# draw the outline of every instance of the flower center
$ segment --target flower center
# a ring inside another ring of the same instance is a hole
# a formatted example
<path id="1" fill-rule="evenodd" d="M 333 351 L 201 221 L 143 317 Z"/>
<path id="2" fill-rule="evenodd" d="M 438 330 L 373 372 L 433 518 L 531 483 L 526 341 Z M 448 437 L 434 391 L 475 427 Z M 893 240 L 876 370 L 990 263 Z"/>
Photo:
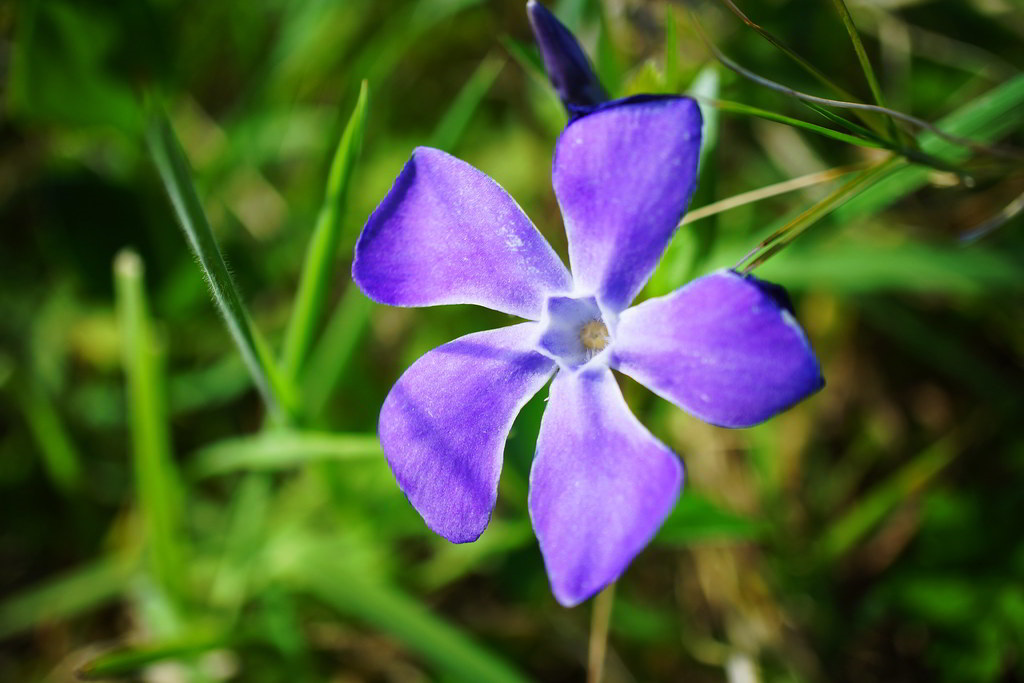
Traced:
<path id="1" fill-rule="evenodd" d="M 537 342 L 538 351 L 557 361 L 561 367 L 571 370 L 581 367 L 602 354 L 612 344 L 612 333 L 600 307 L 593 296 L 582 297 L 554 296 L 547 300 L 544 317 L 541 321 L 542 331 Z"/>
<path id="2" fill-rule="evenodd" d="M 594 352 L 601 351 L 607 346 L 609 339 L 608 334 L 608 330 L 604 323 L 600 320 L 595 319 L 588 322 L 581 328 L 580 335 L 580 339 L 584 347 L 588 350 Z"/>

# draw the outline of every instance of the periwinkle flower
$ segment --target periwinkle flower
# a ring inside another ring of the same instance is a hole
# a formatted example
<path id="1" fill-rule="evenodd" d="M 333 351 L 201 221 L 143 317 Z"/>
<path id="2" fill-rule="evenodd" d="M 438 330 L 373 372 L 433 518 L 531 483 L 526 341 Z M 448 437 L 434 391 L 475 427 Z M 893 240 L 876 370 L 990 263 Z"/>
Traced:
<path id="1" fill-rule="evenodd" d="M 530 475 L 528 507 L 554 594 L 562 605 L 575 606 L 617 578 L 654 535 L 677 500 L 684 474 L 677 456 L 643 427 L 626 405 L 611 370 L 624 373 L 701 420 L 729 428 L 755 425 L 817 391 L 823 384 L 818 363 L 780 288 L 729 270 L 717 270 L 667 295 L 629 307 L 653 272 L 695 189 L 702 116 L 690 98 L 642 96 L 581 105 L 555 145 L 552 180 L 566 229 L 571 274 L 513 199 L 487 175 L 441 150 L 418 147 L 364 228 L 356 247 L 352 278 L 373 301 L 396 306 L 476 304 L 523 318 L 529 322 L 464 336 L 426 353 L 404 372 L 387 396 L 379 417 L 380 442 L 401 489 L 432 530 L 456 544 L 476 540 L 487 526 L 495 503 L 505 441 L 519 411 L 553 376 Z"/>

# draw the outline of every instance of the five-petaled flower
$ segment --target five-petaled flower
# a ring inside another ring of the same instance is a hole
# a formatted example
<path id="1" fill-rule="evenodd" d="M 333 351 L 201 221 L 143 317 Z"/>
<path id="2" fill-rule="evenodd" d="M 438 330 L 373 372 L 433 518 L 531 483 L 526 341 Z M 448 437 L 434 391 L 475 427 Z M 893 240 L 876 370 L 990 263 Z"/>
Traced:
<path id="1" fill-rule="evenodd" d="M 566 607 L 580 603 L 617 578 L 655 533 L 676 502 L 684 475 L 678 457 L 644 428 L 627 407 L 611 370 L 622 372 L 702 420 L 725 427 L 745 427 L 763 421 L 822 387 L 820 367 L 780 288 L 727 269 L 710 273 L 669 294 L 629 307 L 650 276 L 683 215 L 695 187 L 702 116 L 690 98 L 643 96 L 608 102 L 591 91 L 557 141 L 553 163 L 553 186 L 565 223 L 571 274 L 513 199 L 486 174 L 437 149 L 417 148 L 380 205 L 370 216 L 356 246 L 353 279 L 372 300 L 395 306 L 475 304 L 524 318 L 529 322 L 464 336 L 428 352 L 407 369 L 384 400 L 379 419 L 380 442 L 402 491 L 432 530 L 455 543 L 475 541 L 487 526 L 496 498 L 505 440 L 521 407 L 553 377 L 530 475 L 529 510 L 555 598 Z"/>

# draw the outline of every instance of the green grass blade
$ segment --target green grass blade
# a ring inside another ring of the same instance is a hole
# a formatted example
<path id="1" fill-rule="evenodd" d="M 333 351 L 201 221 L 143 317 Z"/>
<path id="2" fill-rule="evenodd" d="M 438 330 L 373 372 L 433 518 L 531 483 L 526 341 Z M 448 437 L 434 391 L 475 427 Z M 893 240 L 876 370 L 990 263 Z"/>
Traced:
<path id="1" fill-rule="evenodd" d="M 366 622 L 394 636 L 436 667 L 444 679 L 498 683 L 520 683 L 527 680 L 509 665 L 476 643 L 455 627 L 435 615 L 419 602 L 394 588 L 371 581 L 351 571 L 343 564 L 332 558 L 320 558 L 315 556 L 293 566 L 294 579 L 307 591 L 343 614 Z"/>
<path id="2" fill-rule="evenodd" d="M 272 480 L 268 473 L 254 472 L 246 475 L 237 487 L 232 499 L 227 533 L 224 549 L 219 560 L 217 571 L 211 588 L 209 602 L 228 614 L 235 620 L 247 596 L 251 574 L 265 539 Z"/>
<path id="3" fill-rule="evenodd" d="M 342 220 L 353 170 L 361 149 L 367 115 L 368 90 L 366 81 L 363 80 L 355 106 L 335 151 L 329 175 L 323 204 L 307 250 L 304 266 L 285 337 L 281 368 L 292 383 L 296 382 L 309 352 L 322 317 L 333 275 L 342 228 Z"/>
<path id="4" fill-rule="evenodd" d="M 149 150 L 188 243 L 202 270 L 218 307 L 259 391 L 272 412 L 288 419 L 294 416 L 295 408 L 294 392 L 286 383 L 269 352 L 267 345 L 259 336 L 253 325 L 229 272 L 192 182 L 189 166 L 168 119 L 162 110 L 155 106 L 151 108 L 146 138 Z"/>
<path id="5" fill-rule="evenodd" d="M 830 138 L 858 146 L 874 148 L 885 148 L 883 144 L 874 139 L 867 139 L 845 133 L 749 105 L 730 101 L 716 99 L 714 100 L 702 100 L 721 111 L 736 114 L 755 117 L 788 125 L 799 128 Z"/>
<path id="6" fill-rule="evenodd" d="M 844 0 L 833 0 L 834 4 L 854 47 L 858 59 L 876 104 L 882 107 L 886 107 L 884 96 L 880 85 L 870 61 L 866 53 L 864 46 L 852 17 Z M 901 134 L 894 120 L 890 117 L 886 121 L 893 140 L 901 139 Z"/>
<path id="7" fill-rule="evenodd" d="M 845 514 L 827 529 L 816 546 L 816 557 L 821 561 L 827 563 L 835 561 L 856 546 L 894 510 L 906 502 L 908 498 L 924 488 L 951 462 L 955 455 L 956 435 L 947 435 L 922 452 L 863 497 Z"/>
<path id="8" fill-rule="evenodd" d="M 373 304 L 356 286 L 350 285 L 346 290 L 311 355 L 301 383 L 306 413 L 312 418 L 319 416 L 330 399 L 369 325 Z"/>
<path id="9" fill-rule="evenodd" d="M 127 676 L 140 673 L 143 669 L 153 664 L 168 660 L 190 659 L 202 654 L 228 645 L 228 640 L 223 634 L 190 632 L 186 637 L 138 647 L 122 648 L 105 653 L 87 662 L 78 669 L 77 674 L 81 680 L 96 680 Z"/>
<path id="10" fill-rule="evenodd" d="M 778 229 L 760 243 L 755 250 L 743 258 L 740 263 L 749 262 L 743 271 L 748 273 L 769 259 L 791 243 L 795 238 L 846 202 L 887 175 L 902 162 L 898 157 L 892 157 L 858 173 L 852 178 Z"/>
<path id="11" fill-rule="evenodd" d="M 83 613 L 106 604 L 121 594 L 126 582 L 134 569 L 134 563 L 122 558 L 107 557 L 97 560 L 9 596 L 0 603 L 0 639 L 35 629 L 45 624 L 63 622 Z"/>
<path id="12" fill-rule="evenodd" d="M 68 494 L 80 489 L 82 478 L 81 456 L 55 406 L 43 387 L 36 386 L 19 391 L 17 397 L 30 430 L 39 448 L 45 469 L 51 480 L 58 489 Z"/>
<path id="13" fill-rule="evenodd" d="M 184 589 L 185 555 L 182 542 L 182 492 L 172 460 L 162 350 L 154 338 L 145 292 L 142 260 L 134 252 L 123 251 L 115 258 L 114 269 L 115 291 L 124 365 L 127 382 L 127 403 L 129 412 L 136 494 L 141 513 L 149 565 L 157 581 L 169 596 L 181 596 Z"/>
<path id="14" fill-rule="evenodd" d="M 429 145 L 447 151 L 452 151 L 462 136 L 472 117 L 507 61 L 502 57 L 493 55 L 482 60 L 440 120 L 430 138 Z"/>
<path id="15" fill-rule="evenodd" d="M 1024 75 L 1020 75 L 996 87 L 961 107 L 938 122 L 938 127 L 952 134 L 987 143 L 995 141 L 1024 123 Z M 873 214 L 901 198 L 927 185 L 931 174 L 931 169 L 919 167 L 906 167 L 890 175 L 884 184 L 876 185 L 853 199 L 836 214 L 837 220 L 846 221 Z M 919 139 L 921 151 L 951 163 L 961 163 L 969 157 L 971 152 L 929 132 L 923 132 Z"/>
<path id="16" fill-rule="evenodd" d="M 377 436 L 368 434 L 341 434 L 331 433 L 276 431 L 222 441 L 203 448 L 196 455 L 191 468 L 192 474 L 199 478 L 242 470 L 253 471 L 264 471 L 285 469 L 311 462 L 382 457 Z"/>

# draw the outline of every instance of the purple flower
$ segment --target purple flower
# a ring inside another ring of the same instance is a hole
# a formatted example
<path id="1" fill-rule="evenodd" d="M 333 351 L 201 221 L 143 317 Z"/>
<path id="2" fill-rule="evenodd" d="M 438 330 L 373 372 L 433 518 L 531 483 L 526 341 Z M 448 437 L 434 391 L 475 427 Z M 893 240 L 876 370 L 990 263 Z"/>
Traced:
<path id="1" fill-rule="evenodd" d="M 555 597 L 566 607 L 580 603 L 617 578 L 653 536 L 676 501 L 684 475 L 678 458 L 631 414 L 611 372 L 615 368 L 693 415 L 718 426 L 742 427 L 760 423 L 822 387 L 819 364 L 779 288 L 725 269 L 704 276 L 668 295 L 629 307 L 651 274 L 685 210 L 695 186 L 702 117 L 694 101 L 684 97 L 641 97 L 603 103 L 574 119 L 556 141 L 552 181 L 567 233 L 571 274 L 513 199 L 487 175 L 438 149 L 417 148 L 385 198 L 369 218 L 356 247 L 352 278 L 372 300 L 395 306 L 476 304 L 524 318 L 530 322 L 464 336 L 426 353 L 401 376 L 382 405 L 379 423 L 380 442 L 401 488 L 431 529 L 455 543 L 474 541 L 486 528 L 495 502 L 505 440 L 520 408 L 553 377 L 530 477 L 529 510 Z"/>

